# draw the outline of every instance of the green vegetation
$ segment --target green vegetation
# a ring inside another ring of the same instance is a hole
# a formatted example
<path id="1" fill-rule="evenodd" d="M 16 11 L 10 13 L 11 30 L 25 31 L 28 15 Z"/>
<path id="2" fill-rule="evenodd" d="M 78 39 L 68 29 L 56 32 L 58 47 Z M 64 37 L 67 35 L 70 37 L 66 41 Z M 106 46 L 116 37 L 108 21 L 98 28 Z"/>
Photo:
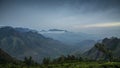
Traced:
<path id="1" fill-rule="evenodd" d="M 52 64 L 44 65 L 46 64 L 37 65 L 39 64 L 31 65 L 28 67 L 27 65 L 23 64 L 9 64 L 11 63 L 7 64 L 0 64 L 0 68 L 120 68 L 120 62 L 76 62 L 72 63 L 66 63 Z"/>
<path id="2" fill-rule="evenodd" d="M 101 63 L 97 62 L 75 62 L 73 63 L 67 63 L 55 64 L 51 64 L 47 66 L 43 65 L 42 64 L 41 68 L 119 68 L 120 67 L 120 63 L 116 62 L 105 62 Z"/>
<path id="3" fill-rule="evenodd" d="M 13 62 L 11 61 L 12 62 L 2 63 L 0 64 L 0 68 L 120 68 L 120 61 L 112 61 L 114 60 L 109 61 L 101 60 L 103 61 L 99 60 L 92 60 L 87 58 L 77 57 L 73 56 L 75 55 L 66 55 L 68 56 L 61 55 L 61 56 L 55 59 L 51 59 L 47 57 L 43 59 L 44 60 L 40 63 L 37 63 L 33 60 L 31 56 L 30 57 L 26 57 L 25 56 L 24 61 L 19 61 Z"/>

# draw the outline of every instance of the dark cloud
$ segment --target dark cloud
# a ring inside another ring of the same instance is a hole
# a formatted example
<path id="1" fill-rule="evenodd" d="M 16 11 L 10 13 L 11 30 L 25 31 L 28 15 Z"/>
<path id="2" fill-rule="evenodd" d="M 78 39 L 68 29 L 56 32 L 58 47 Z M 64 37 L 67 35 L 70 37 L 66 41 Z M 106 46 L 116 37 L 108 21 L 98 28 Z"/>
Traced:
<path id="1" fill-rule="evenodd" d="M 83 6 L 85 6 L 85 9 L 92 10 L 92 11 L 101 10 L 101 11 L 109 9 L 114 9 L 112 8 L 119 10 L 120 10 L 120 0 L 0 0 L 0 5 L 2 8 L 6 8 L 4 7 L 7 6 L 14 5 L 12 6 L 21 5 L 26 5 L 24 6 L 29 5 L 35 5 L 39 7 L 40 6 L 41 8 L 41 5 L 44 9 L 45 6 L 48 8 L 54 7 L 52 8 L 57 7 L 67 7 L 79 9 Z"/>
<path id="2" fill-rule="evenodd" d="M 107 23 L 120 22 L 120 0 L 0 0 L 0 25 L 21 26 L 38 29 L 51 28 L 57 28 L 70 29 L 71 31 L 71 27 L 73 27 L 72 30 L 76 30 L 73 26 L 80 25 L 84 25 L 100 23 Z M 76 29 L 78 30 L 80 29 Z"/>

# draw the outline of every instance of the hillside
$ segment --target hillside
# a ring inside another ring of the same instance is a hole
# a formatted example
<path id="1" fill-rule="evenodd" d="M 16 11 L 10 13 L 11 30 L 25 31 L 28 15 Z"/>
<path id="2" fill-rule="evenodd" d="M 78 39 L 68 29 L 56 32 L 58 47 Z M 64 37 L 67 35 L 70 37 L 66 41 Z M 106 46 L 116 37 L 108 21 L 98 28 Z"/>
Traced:
<path id="1" fill-rule="evenodd" d="M 6 63 L 7 62 L 11 63 L 15 61 L 15 59 L 14 59 L 9 55 L 7 54 L 9 53 L 4 52 L 1 48 L 0 50 L 0 65 L 2 63 Z"/>
<path id="2" fill-rule="evenodd" d="M 105 60 L 106 57 L 104 53 L 108 53 L 106 52 L 111 53 L 112 56 L 115 57 L 120 57 L 120 53 L 119 55 L 120 51 L 120 39 L 115 37 L 111 37 L 113 38 L 107 38 L 103 39 L 101 43 L 96 43 L 95 46 L 88 51 L 83 54 L 85 56 L 89 58 L 95 59 L 99 59 L 102 58 L 100 59 L 104 58 Z M 99 45 L 99 50 L 98 48 Z M 100 50 L 101 48 L 101 52 Z"/>
<path id="3" fill-rule="evenodd" d="M 68 48 L 69 50 L 68 46 L 58 41 L 54 40 L 50 38 L 47 38 L 43 36 L 35 31 L 27 29 L 24 30 L 24 29 L 8 27 L 3 27 L 1 28 L 0 29 L 0 48 L 1 48 L 7 52 L 14 57 L 19 58 L 17 59 L 22 59 L 26 56 L 32 56 L 34 60 L 39 61 L 41 61 L 43 57 L 56 57 L 62 54 L 64 54 L 64 55 L 68 53 Z"/>

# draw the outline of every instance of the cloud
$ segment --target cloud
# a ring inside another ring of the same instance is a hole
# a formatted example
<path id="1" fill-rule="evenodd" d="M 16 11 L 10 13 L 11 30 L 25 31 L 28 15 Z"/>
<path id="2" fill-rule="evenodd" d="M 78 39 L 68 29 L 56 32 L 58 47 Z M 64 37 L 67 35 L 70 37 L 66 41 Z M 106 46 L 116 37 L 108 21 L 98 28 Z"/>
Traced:
<path id="1" fill-rule="evenodd" d="M 115 30 L 119 32 L 120 28 L 120 7 L 120 0 L 108 0 L 110 1 L 104 0 L 38 0 L 23 0 L 17 1 L 19 0 L 13 1 L 4 1 L 0 2 L 0 25 L 5 26 L 21 27 L 25 27 L 34 29 L 38 30 L 45 29 L 54 29 L 52 28 L 61 29 L 65 29 L 67 30 L 79 32 L 80 31 L 89 33 L 93 31 L 95 33 L 99 31 L 97 30 L 101 30 L 101 32 L 104 32 L 104 30 L 113 32 L 113 34 Z"/>

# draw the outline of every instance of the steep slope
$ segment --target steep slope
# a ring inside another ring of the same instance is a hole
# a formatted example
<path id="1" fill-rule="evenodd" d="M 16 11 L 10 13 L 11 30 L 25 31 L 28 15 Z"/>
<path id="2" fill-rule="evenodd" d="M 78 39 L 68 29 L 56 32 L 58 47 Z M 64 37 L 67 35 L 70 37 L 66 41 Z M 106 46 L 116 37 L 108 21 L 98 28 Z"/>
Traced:
<path id="1" fill-rule="evenodd" d="M 48 56 L 52 57 L 56 57 L 62 54 L 67 54 L 68 50 L 68 46 L 61 43 L 61 42 L 48 38 L 45 37 L 35 31 L 31 30 L 32 31 L 22 29 L 18 29 L 17 27 L 17 29 L 10 27 L 4 27 L 0 28 L 0 48 L 1 48 L 10 54 L 14 57 L 19 58 L 17 59 L 22 59 L 26 56 L 32 56 L 34 60 L 38 61 L 42 61 L 40 60 L 44 57 L 48 57 Z"/>
<path id="2" fill-rule="evenodd" d="M 0 50 L 0 64 L 3 63 L 9 63 L 7 62 L 11 63 L 15 61 L 15 59 L 14 59 L 9 55 L 1 49 Z"/>
<path id="3" fill-rule="evenodd" d="M 106 50 L 104 49 L 111 51 L 112 55 L 115 57 L 119 57 L 120 56 L 119 52 L 120 54 L 120 39 L 115 37 L 114 37 L 110 38 L 111 39 L 107 38 L 103 39 L 101 43 L 99 44 L 103 44 L 103 48 L 105 48 L 102 50 Z M 96 59 L 105 58 L 105 54 L 99 50 L 96 46 L 97 44 L 98 46 L 98 42 L 96 45 L 95 43 L 95 46 L 88 51 L 83 54 L 85 56 L 89 58 Z"/>

